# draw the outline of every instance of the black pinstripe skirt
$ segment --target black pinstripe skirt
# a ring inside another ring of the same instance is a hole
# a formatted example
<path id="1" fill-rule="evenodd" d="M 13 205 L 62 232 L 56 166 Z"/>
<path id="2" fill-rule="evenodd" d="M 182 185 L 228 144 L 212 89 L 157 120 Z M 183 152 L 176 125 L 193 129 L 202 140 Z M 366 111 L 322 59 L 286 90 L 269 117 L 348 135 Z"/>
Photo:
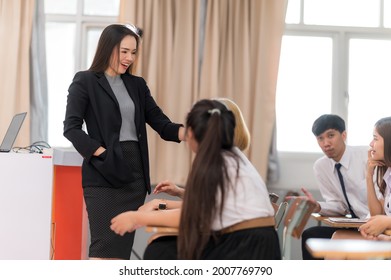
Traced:
<path id="1" fill-rule="evenodd" d="M 132 172 L 136 180 L 126 187 L 115 187 L 111 188 L 105 187 L 88 186 L 83 188 L 85 201 L 89 220 L 91 242 L 89 249 L 89 258 L 107 258 L 130 259 L 130 256 L 134 240 L 135 232 L 127 233 L 123 236 L 116 235 L 110 228 L 112 218 L 125 211 L 136 210 L 144 203 L 146 195 L 146 189 L 141 156 L 138 143 L 133 141 L 121 142 L 121 147 L 123 151 L 125 159 L 130 163 Z"/>

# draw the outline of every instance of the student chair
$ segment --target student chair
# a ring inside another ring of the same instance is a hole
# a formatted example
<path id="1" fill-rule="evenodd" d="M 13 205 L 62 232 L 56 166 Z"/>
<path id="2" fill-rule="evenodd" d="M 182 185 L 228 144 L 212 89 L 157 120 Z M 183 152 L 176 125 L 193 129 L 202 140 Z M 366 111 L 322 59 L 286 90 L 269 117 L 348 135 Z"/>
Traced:
<path id="1" fill-rule="evenodd" d="M 276 211 L 275 212 L 275 227 L 277 231 L 280 227 L 281 229 L 281 223 L 283 219 L 289 204 L 287 203 L 289 202 L 284 201 L 279 204 Z"/>
<path id="2" fill-rule="evenodd" d="M 291 259 L 291 254 L 292 238 L 299 239 L 310 217 L 313 210 L 316 206 L 315 203 L 311 202 L 308 200 L 300 197 L 296 197 L 289 201 L 289 205 L 284 218 L 284 227 L 280 226 L 278 231 L 281 244 L 282 242 L 281 251 L 282 259 Z"/>
<path id="3" fill-rule="evenodd" d="M 269 193 L 269 198 L 272 203 L 277 203 L 277 202 L 279 198 L 279 196 L 277 194 L 273 193 Z"/>

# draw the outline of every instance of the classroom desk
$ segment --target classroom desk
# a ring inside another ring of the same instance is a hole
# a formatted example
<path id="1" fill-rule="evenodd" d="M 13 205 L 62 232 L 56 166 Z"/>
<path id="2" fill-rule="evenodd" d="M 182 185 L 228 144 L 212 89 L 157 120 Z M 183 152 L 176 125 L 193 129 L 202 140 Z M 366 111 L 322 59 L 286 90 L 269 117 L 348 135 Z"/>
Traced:
<path id="1" fill-rule="evenodd" d="M 391 258 L 391 242 L 387 241 L 360 240 L 354 239 L 340 239 L 336 240 L 332 239 L 311 238 L 307 240 L 306 245 L 309 251 L 314 257 L 319 258 L 349 259 L 382 259 Z"/>
<path id="2" fill-rule="evenodd" d="M 330 217 L 319 215 L 321 214 L 316 213 L 312 213 L 311 216 L 311 218 L 316 220 L 317 222 L 318 220 L 318 225 L 324 224 L 328 226 L 342 228 L 357 228 L 361 226 L 361 225 L 365 223 L 365 221 L 355 222 L 340 222 L 332 221 L 329 219 Z M 331 217 L 334 218 L 341 218 L 346 219 L 345 217 Z"/>
<path id="3" fill-rule="evenodd" d="M 317 221 L 318 226 L 321 226 L 322 222 L 322 220 L 327 219 L 325 218 L 329 218 L 328 217 L 320 215 L 319 213 L 312 213 L 311 216 L 311 218 Z"/>
<path id="4" fill-rule="evenodd" d="M 172 227 L 156 226 L 146 226 L 145 230 L 146 232 L 157 233 L 178 233 L 179 229 L 177 228 Z"/>
<path id="5" fill-rule="evenodd" d="M 156 226 L 146 226 L 145 231 L 149 233 L 153 233 L 149 238 L 147 243 L 149 244 L 156 239 L 163 236 L 177 236 L 180 229 L 172 227 Z"/>
<path id="6" fill-rule="evenodd" d="M 332 227 L 345 228 L 359 228 L 363 223 L 364 225 L 365 221 L 359 222 L 340 222 L 332 221 L 328 218 L 324 219 L 323 218 L 322 223 L 323 223 L 327 225 Z"/>

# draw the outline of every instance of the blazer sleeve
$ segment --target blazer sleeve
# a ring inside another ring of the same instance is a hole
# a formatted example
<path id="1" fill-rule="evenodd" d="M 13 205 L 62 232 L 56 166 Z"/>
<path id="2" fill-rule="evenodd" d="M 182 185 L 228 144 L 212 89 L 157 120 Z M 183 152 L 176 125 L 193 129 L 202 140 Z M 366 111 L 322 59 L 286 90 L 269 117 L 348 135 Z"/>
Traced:
<path id="1" fill-rule="evenodd" d="M 101 145 L 99 142 L 89 137 L 89 135 L 82 129 L 85 115 L 89 105 L 89 98 L 88 93 L 85 87 L 86 81 L 84 78 L 83 72 L 78 72 L 75 76 L 69 88 L 68 93 L 66 111 L 64 123 L 64 130 L 63 134 L 73 145 L 78 152 L 88 161 L 90 160 L 94 153 Z"/>
<path id="2" fill-rule="evenodd" d="M 146 122 L 159 134 L 161 138 L 167 141 L 181 142 L 178 137 L 178 132 L 180 127 L 183 126 L 182 124 L 174 123 L 165 115 L 161 109 L 156 103 L 152 96 L 148 87 L 146 84 L 145 80 L 142 79 L 144 88 L 145 96 L 145 112 Z"/>

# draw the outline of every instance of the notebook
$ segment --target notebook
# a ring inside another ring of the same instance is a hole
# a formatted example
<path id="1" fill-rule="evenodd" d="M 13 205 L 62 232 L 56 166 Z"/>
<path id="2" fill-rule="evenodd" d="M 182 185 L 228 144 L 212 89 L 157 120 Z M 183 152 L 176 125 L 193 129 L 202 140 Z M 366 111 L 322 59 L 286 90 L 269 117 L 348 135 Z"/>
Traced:
<path id="1" fill-rule="evenodd" d="M 27 113 L 23 111 L 23 113 L 16 114 L 13 118 L 9 126 L 2 142 L 0 146 L 0 152 L 7 152 L 11 151 L 11 150 L 19 132 L 24 120 Z"/>
<path id="2" fill-rule="evenodd" d="M 339 223 L 364 223 L 368 221 L 368 219 L 351 218 L 337 217 L 331 217 L 327 218 L 332 222 Z"/>

